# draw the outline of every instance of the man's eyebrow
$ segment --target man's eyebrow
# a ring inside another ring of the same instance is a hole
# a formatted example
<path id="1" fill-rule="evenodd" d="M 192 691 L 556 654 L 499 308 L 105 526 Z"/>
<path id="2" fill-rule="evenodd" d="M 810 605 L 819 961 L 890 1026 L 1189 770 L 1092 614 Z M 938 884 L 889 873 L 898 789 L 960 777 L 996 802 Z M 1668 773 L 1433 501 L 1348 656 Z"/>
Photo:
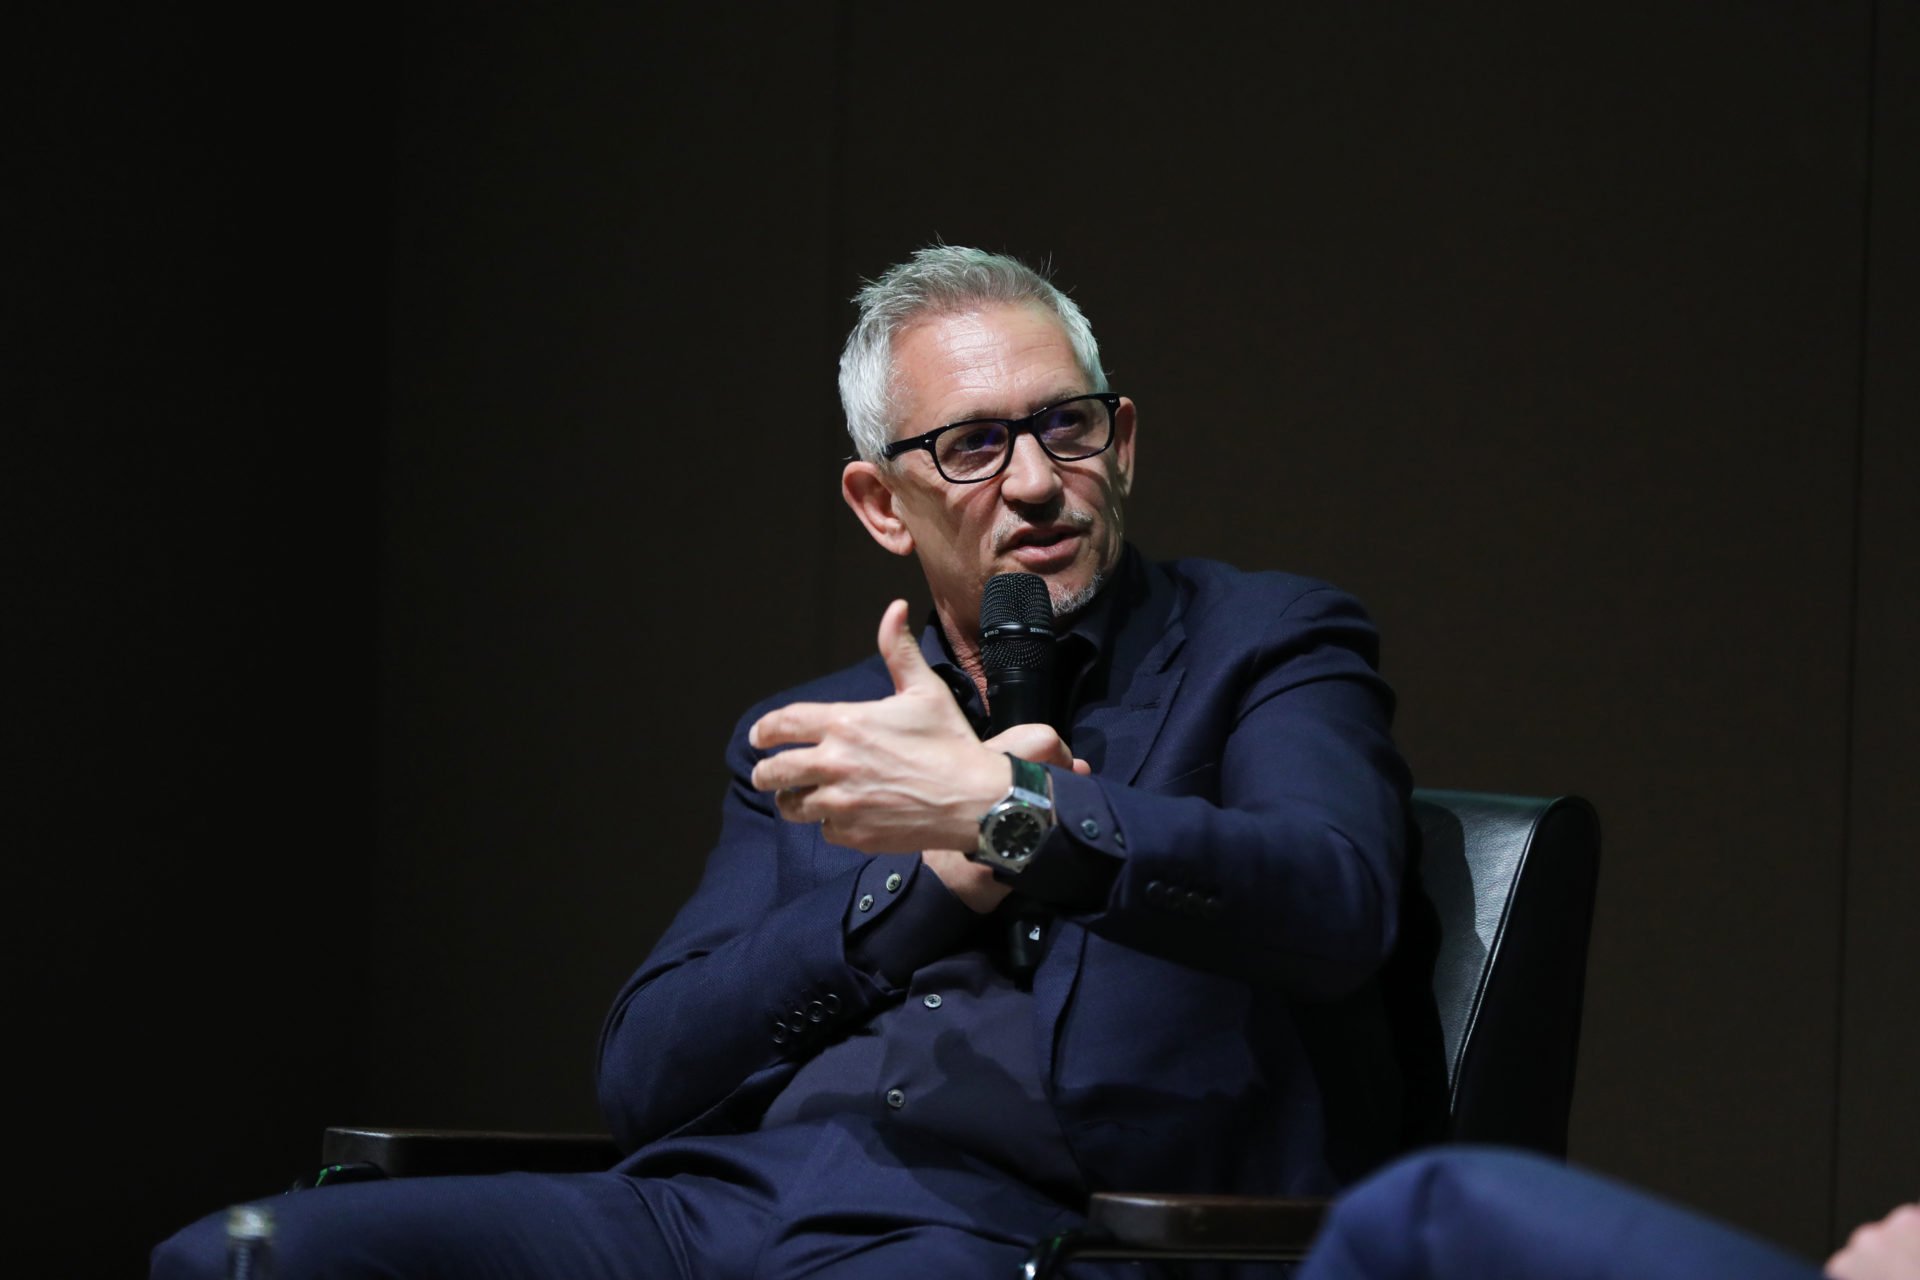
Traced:
<path id="1" fill-rule="evenodd" d="M 1004 421 L 1030 416 L 1042 409 L 1088 394 L 1075 389 L 1067 389 L 1032 400 L 1025 414 L 1000 414 L 984 409 L 970 410 L 962 416 L 950 419 L 947 425 L 983 420 Z"/>

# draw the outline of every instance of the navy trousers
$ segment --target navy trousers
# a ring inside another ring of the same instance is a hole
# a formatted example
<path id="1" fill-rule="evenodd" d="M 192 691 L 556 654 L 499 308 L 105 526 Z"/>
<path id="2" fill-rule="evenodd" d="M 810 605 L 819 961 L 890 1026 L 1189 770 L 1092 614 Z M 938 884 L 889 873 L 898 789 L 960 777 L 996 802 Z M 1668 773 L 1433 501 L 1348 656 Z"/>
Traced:
<path id="1" fill-rule="evenodd" d="M 935 1280 L 1014 1275 L 1035 1238 L 1077 1224 L 1079 1216 L 1023 1185 L 1015 1176 L 934 1146 L 915 1150 L 863 1128 L 822 1123 L 723 1138 L 680 1141 L 649 1149 L 608 1173 L 422 1178 L 327 1187 L 263 1200 L 275 1216 L 274 1280 L 388 1277 L 410 1280 L 773 1280 L 818 1275 L 860 1280 Z M 152 1280 L 221 1280 L 227 1275 L 224 1211 L 192 1224 L 154 1250 Z"/>
<path id="2" fill-rule="evenodd" d="M 1355 1187 L 1337 1203 L 1298 1280 L 1720 1280 L 1820 1280 L 1820 1268 L 1753 1237 L 1616 1182 L 1541 1158 L 1487 1148 L 1461 1148 L 1424 1153 L 1399 1162 Z"/>

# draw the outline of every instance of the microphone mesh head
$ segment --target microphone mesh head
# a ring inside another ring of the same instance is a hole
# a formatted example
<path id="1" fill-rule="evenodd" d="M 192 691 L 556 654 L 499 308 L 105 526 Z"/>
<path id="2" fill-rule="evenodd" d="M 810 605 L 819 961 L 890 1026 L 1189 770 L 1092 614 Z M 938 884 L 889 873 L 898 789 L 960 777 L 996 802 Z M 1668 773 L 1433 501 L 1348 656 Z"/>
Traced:
<path id="1" fill-rule="evenodd" d="M 984 587 L 980 613 L 983 661 L 989 678 L 1010 670 L 1029 670 L 1046 662 L 1052 640 L 1053 617 L 1050 596 L 1044 579 L 1035 573 L 1011 572 L 993 576 Z"/>

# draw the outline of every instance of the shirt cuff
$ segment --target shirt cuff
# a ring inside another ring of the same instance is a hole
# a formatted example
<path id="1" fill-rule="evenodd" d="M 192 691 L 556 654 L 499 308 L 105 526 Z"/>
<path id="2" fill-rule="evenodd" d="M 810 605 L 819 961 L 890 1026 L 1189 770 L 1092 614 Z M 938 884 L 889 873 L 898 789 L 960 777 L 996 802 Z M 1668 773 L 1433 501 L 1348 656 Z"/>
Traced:
<path id="1" fill-rule="evenodd" d="M 872 859 L 858 878 L 845 920 L 847 961 L 894 988 L 904 988 L 919 968 L 956 951 L 967 934 L 985 918 L 963 904 L 917 856 L 910 859 L 893 856 Z"/>

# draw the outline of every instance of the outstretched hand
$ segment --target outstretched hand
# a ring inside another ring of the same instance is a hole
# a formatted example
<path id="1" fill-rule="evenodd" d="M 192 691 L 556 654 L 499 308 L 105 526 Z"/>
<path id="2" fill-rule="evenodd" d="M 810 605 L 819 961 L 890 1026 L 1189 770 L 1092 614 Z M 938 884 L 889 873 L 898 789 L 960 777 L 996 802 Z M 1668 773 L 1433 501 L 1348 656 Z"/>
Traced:
<path id="1" fill-rule="evenodd" d="M 763 716 L 749 730 L 749 743 L 760 750 L 792 747 L 759 761 L 751 777 L 756 790 L 772 791 L 783 818 L 819 824 L 832 842 L 872 854 L 970 847 L 976 839 L 979 818 L 1007 792 L 1012 770 L 1004 754 L 1087 772 L 1050 726 L 1020 725 L 981 743 L 943 680 L 928 666 L 906 624 L 907 602 L 896 599 L 883 614 L 876 643 L 893 681 L 893 695 L 869 702 L 788 704 Z"/>
<path id="2" fill-rule="evenodd" d="M 868 702 L 790 704 L 767 713 L 749 730 L 749 742 L 757 748 L 794 747 L 758 762 L 751 778 L 757 790 L 773 791 L 781 814 L 792 821 L 821 823 L 829 840 L 869 853 L 906 852 L 964 842 L 980 817 L 1007 789 L 1012 771 L 1006 760 L 980 742 L 943 681 L 926 663 L 906 625 L 906 602 L 896 599 L 883 614 L 876 643 L 895 685 L 892 696 Z"/>

